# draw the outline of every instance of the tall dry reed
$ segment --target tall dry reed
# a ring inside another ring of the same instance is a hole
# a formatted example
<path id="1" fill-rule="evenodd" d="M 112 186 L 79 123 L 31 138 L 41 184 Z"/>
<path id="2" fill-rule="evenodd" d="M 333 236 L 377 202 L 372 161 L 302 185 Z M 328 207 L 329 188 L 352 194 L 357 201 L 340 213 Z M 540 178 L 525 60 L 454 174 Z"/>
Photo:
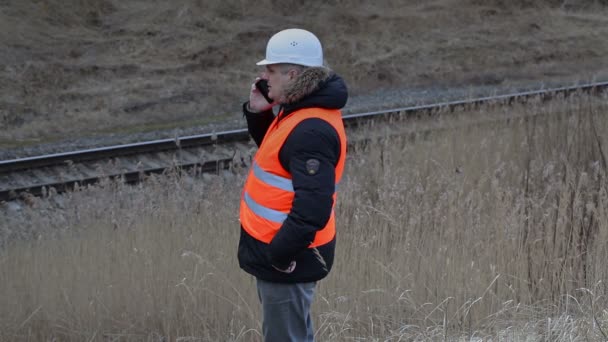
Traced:
<path id="1" fill-rule="evenodd" d="M 421 341 L 486 340 L 515 341 L 601 341 L 608 330 L 606 305 L 608 202 L 606 179 L 607 120 L 605 100 L 581 95 L 566 100 L 538 101 L 510 107 L 494 106 L 434 114 L 423 120 L 408 118 L 388 124 L 377 123 L 350 133 L 351 142 L 366 136 L 366 141 L 352 144 L 345 179 L 340 186 L 338 242 L 335 267 L 328 278 L 320 282 L 314 308 L 318 341 Z M 28 341 L 260 341 L 260 315 L 254 280 L 239 269 L 235 256 L 238 237 L 238 200 L 245 171 L 238 169 L 221 176 L 194 177 L 177 173 L 151 179 L 135 187 L 109 182 L 62 197 L 36 201 L 33 207 L 13 215 L 0 226 L 14 237 L 0 252 L 0 339 Z"/>

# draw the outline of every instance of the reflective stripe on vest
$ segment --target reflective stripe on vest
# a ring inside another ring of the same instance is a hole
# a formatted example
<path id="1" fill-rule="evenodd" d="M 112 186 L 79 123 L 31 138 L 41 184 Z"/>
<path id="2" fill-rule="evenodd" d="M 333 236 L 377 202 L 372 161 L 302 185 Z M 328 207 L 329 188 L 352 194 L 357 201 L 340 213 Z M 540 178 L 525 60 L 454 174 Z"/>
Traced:
<path id="1" fill-rule="evenodd" d="M 287 218 L 287 214 L 265 207 L 259 204 L 253 200 L 247 192 L 244 191 L 243 198 L 248 207 L 257 215 L 272 222 L 281 223 Z"/>
<path id="2" fill-rule="evenodd" d="M 286 178 L 272 174 L 261 169 L 261 167 L 254 160 L 253 165 L 253 172 L 256 177 L 263 182 L 271 186 L 290 192 L 294 192 L 293 185 L 291 179 Z"/>
<path id="3" fill-rule="evenodd" d="M 337 110 L 311 108 L 297 111 L 278 122 L 277 117 L 270 126 L 258 151 L 255 156 L 242 194 L 240 214 L 240 220 L 244 230 L 251 236 L 262 242 L 269 243 L 287 218 L 295 196 L 291 174 L 284 170 L 279 160 L 279 152 L 289 134 L 298 123 L 309 118 L 320 118 L 332 125 L 340 137 L 340 157 L 336 166 L 336 188 L 341 179 L 346 155 L 346 138 L 342 122 L 341 113 Z M 332 207 L 332 212 L 325 227 L 319 227 L 314 239 L 309 247 L 315 247 L 329 242 L 335 237 L 335 215 Z M 334 191 L 333 198 L 335 207 L 337 197 Z"/>

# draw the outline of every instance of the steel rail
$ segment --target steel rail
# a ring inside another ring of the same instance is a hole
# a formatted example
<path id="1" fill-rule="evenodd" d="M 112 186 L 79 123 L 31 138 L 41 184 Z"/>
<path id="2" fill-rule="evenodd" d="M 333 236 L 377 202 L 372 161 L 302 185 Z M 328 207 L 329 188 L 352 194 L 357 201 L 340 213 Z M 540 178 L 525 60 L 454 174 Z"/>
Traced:
<path id="1" fill-rule="evenodd" d="M 575 86 L 552 88 L 492 96 L 483 97 L 465 100 L 458 100 L 438 103 L 425 105 L 412 106 L 399 108 L 353 114 L 342 116 L 345 123 L 359 119 L 367 120 L 394 114 L 407 115 L 424 113 L 425 112 L 433 112 L 444 109 L 448 109 L 452 111 L 459 107 L 473 107 L 491 103 L 505 103 L 509 104 L 535 97 L 540 97 L 544 100 L 551 99 L 558 95 L 568 96 L 576 92 L 589 92 L 602 90 L 608 87 L 608 82 L 599 82 Z"/>
<path id="2" fill-rule="evenodd" d="M 216 133 L 204 134 L 180 137 L 172 139 L 165 139 L 96 148 L 59 153 L 0 161 L 0 174 L 15 172 L 21 170 L 59 165 L 67 163 L 74 163 L 147 153 L 166 151 L 171 151 L 184 148 L 217 144 L 223 144 L 240 141 L 247 141 L 249 137 L 246 129 L 241 129 Z"/>
<path id="3" fill-rule="evenodd" d="M 180 137 L 172 139 L 163 139 L 143 142 L 74 151 L 16 159 L 0 161 L 0 173 L 7 173 L 27 169 L 58 165 L 68 162 L 76 163 L 80 162 L 153 152 L 176 150 L 181 148 L 248 141 L 249 137 L 246 128 L 221 132 Z M 567 96 L 574 92 L 586 92 L 608 88 L 608 81 L 577 86 L 564 87 L 530 91 L 501 95 L 415 106 L 346 115 L 342 116 L 346 126 L 357 126 L 360 122 L 383 117 L 389 117 L 393 115 L 407 115 L 418 114 L 446 109 L 453 110 L 459 107 L 477 106 L 493 102 L 505 102 L 510 103 L 537 96 L 551 98 L 557 95 Z"/>
<path id="4" fill-rule="evenodd" d="M 188 136 L 96 148 L 0 161 L 0 174 L 9 174 L 24 170 L 35 169 L 52 166 L 76 164 L 76 163 L 165 151 L 175 151 L 186 148 L 214 145 L 222 145 L 237 142 L 246 142 L 250 139 L 246 128 L 221 132 Z M 459 108 L 469 108 L 491 103 L 511 104 L 533 98 L 547 100 L 559 95 L 566 97 L 576 92 L 590 92 L 599 91 L 608 88 L 608 82 L 598 82 L 574 86 L 544 89 L 500 95 L 414 106 L 353 114 L 342 116 L 346 127 L 352 128 L 374 119 L 386 119 L 395 116 L 405 117 L 415 115 L 430 114 L 445 110 L 453 111 Z M 63 191 L 73 187 L 77 184 L 85 185 L 95 183 L 100 177 L 87 177 L 87 178 L 64 181 L 51 182 L 13 189 L 0 189 L 0 201 L 12 199 L 19 193 L 26 192 L 36 196 L 44 194 L 45 190 L 52 187 L 59 191 Z M 122 177 L 128 182 L 134 182 L 141 178 L 141 173 L 146 174 L 163 172 L 166 168 L 156 168 L 143 170 L 132 171 L 102 176 L 113 178 Z M 228 160 L 209 161 L 203 164 L 178 165 L 185 168 L 197 166 L 201 168 L 201 172 L 213 172 L 225 167 L 229 164 Z"/>
<path id="5" fill-rule="evenodd" d="M 49 182 L 30 186 L 4 190 L 0 190 L 0 201 L 18 198 L 18 194 L 26 193 L 33 196 L 43 196 L 47 194 L 52 187 L 59 194 L 76 188 L 94 184 L 98 182 L 102 177 L 113 180 L 121 179 L 126 183 L 130 184 L 139 182 L 146 175 L 164 173 L 168 167 L 157 167 L 155 168 L 143 168 L 138 170 L 109 174 L 104 174 L 103 176 L 85 177 L 77 178 L 66 181 L 59 180 L 54 182 Z M 222 159 L 214 160 L 202 163 L 187 163 L 179 165 L 182 170 L 196 168 L 199 173 L 217 172 L 224 169 L 227 169 L 232 161 L 232 157 L 228 159 Z"/>

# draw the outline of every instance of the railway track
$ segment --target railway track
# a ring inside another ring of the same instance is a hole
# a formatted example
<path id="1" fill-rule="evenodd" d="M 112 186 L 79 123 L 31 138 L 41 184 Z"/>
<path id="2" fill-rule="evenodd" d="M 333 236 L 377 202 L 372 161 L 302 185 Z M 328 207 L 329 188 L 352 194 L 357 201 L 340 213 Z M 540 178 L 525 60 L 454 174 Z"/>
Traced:
<path id="1" fill-rule="evenodd" d="M 30 196 L 43 196 L 51 192 L 63 192 L 77 187 L 95 183 L 104 178 L 121 178 L 130 183 L 138 182 L 146 175 L 163 172 L 174 167 L 193 169 L 197 172 L 217 172 L 230 167 L 235 160 L 239 161 L 247 159 L 255 150 L 246 129 L 240 129 L 216 133 L 189 136 L 83 150 L 24 158 L 0 161 L 0 201 L 8 201 Z M 590 93 L 603 91 L 608 88 L 608 81 L 575 86 L 540 90 L 503 95 L 409 107 L 354 114 L 343 116 L 346 128 L 353 128 L 370 121 L 397 117 L 422 116 L 441 111 L 473 107 L 491 103 L 509 104 L 536 98 L 547 100 L 559 96 L 568 96 L 576 92 Z"/>

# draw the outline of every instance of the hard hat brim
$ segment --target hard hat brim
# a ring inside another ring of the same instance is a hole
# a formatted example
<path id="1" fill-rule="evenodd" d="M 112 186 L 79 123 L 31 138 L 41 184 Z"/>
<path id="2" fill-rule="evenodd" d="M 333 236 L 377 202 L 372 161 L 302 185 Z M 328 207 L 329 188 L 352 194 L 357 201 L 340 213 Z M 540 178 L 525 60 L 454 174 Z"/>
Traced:
<path id="1" fill-rule="evenodd" d="M 256 63 L 256 65 L 260 66 L 274 64 L 278 64 L 277 62 L 266 60 L 268 59 L 264 59 Z"/>
<path id="2" fill-rule="evenodd" d="M 290 59 L 284 60 L 273 61 L 266 59 L 265 59 L 256 63 L 256 65 L 261 66 L 269 65 L 274 64 L 285 64 L 285 63 L 289 64 L 293 64 L 311 67 L 319 67 L 324 65 L 321 63 L 307 63 L 307 62 L 288 60 Z"/>

